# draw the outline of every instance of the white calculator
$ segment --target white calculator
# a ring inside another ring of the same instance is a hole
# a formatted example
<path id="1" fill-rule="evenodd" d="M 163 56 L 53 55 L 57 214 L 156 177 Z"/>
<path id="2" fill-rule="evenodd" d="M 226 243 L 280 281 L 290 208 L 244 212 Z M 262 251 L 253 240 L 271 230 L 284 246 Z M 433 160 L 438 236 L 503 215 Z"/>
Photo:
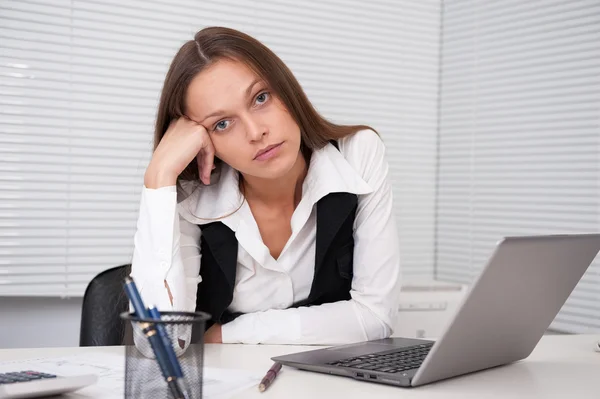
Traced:
<path id="1" fill-rule="evenodd" d="M 26 370 L 4 373 L 0 373 L 0 399 L 14 399 L 35 398 L 72 392 L 97 382 L 97 375 L 59 376 L 32 370 Z"/>

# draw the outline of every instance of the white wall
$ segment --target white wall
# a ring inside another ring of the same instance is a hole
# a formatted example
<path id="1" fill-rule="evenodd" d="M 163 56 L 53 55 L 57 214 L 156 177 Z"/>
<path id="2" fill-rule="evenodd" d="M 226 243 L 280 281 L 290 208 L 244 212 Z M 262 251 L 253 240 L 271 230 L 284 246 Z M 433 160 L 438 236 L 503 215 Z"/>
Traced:
<path id="1" fill-rule="evenodd" d="M 35 298 L 5 297 L 0 299 L 0 348 L 64 347 L 79 345 L 79 328 L 82 302 L 82 298 L 71 298 L 70 299 L 34 297 Z"/>

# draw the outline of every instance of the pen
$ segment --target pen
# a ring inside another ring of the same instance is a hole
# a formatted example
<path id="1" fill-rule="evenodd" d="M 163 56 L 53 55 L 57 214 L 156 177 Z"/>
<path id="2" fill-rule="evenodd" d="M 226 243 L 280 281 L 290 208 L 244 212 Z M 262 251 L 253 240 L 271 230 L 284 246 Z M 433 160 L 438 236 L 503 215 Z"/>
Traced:
<path id="1" fill-rule="evenodd" d="M 157 323 L 156 328 L 165 348 L 170 361 L 173 367 L 173 371 L 176 377 L 180 378 L 183 377 L 183 373 L 176 355 L 171 343 L 171 341 L 164 325 Z M 161 315 L 159 311 L 156 306 L 148 307 L 148 312 L 151 318 L 157 320 L 161 320 Z"/>
<path id="2" fill-rule="evenodd" d="M 159 323 L 156 323 L 155 326 L 159 336 L 162 340 L 168 358 L 171 364 L 174 375 L 177 377 L 177 382 L 180 386 L 183 392 L 188 392 L 187 388 L 184 382 L 184 375 L 177 357 L 172 345 L 171 341 L 165 326 Z M 157 306 L 153 306 L 148 308 L 148 312 L 151 318 L 157 320 L 161 320 L 161 316 L 160 311 L 155 307 Z"/>
<path id="3" fill-rule="evenodd" d="M 282 367 L 282 363 L 275 362 L 263 378 L 260 384 L 259 385 L 259 392 L 263 392 L 271 385 L 278 374 Z"/>
<path id="4" fill-rule="evenodd" d="M 171 365 L 162 341 L 154 325 L 150 323 L 141 323 L 143 333 L 147 336 L 162 373 L 174 398 L 179 399 L 186 399 L 182 391 L 180 384 L 178 384 L 177 379 L 171 369 Z M 140 318 L 145 319 L 149 318 L 148 312 L 144 306 L 143 302 L 134 281 L 130 277 L 126 277 L 124 283 L 124 289 L 134 308 L 136 315 Z"/>

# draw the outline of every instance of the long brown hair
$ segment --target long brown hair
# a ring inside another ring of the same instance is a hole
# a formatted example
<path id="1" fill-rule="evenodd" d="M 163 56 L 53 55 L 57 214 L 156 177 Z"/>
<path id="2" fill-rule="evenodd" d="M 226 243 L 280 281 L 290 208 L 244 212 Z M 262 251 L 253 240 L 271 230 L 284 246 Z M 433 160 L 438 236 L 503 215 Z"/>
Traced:
<path id="1" fill-rule="evenodd" d="M 186 92 L 193 78 L 208 66 L 220 59 L 226 58 L 242 62 L 266 82 L 275 95 L 280 99 L 301 130 L 301 147 L 305 155 L 313 150 L 323 148 L 329 141 L 339 139 L 364 129 L 374 129 L 365 125 L 340 125 L 330 122 L 319 114 L 308 99 L 300 84 L 283 61 L 261 42 L 246 34 L 233 29 L 222 27 L 208 27 L 196 33 L 194 39 L 187 42 L 179 49 L 171 64 L 165 79 L 158 109 L 155 127 L 154 144 L 155 150 L 171 122 L 186 114 Z M 178 181 L 199 181 L 197 161 L 194 159 L 179 177 Z"/>

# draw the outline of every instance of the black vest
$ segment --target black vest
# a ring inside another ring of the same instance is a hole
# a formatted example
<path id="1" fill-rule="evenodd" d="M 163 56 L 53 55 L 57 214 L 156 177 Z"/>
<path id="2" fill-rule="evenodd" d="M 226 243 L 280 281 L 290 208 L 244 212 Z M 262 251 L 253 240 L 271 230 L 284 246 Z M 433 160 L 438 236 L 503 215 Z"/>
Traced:
<path id="1" fill-rule="evenodd" d="M 357 205 L 357 195 L 348 193 L 331 193 L 317 202 L 315 272 L 309 296 L 306 300 L 293 304 L 292 307 L 317 305 L 351 299 L 350 291 L 353 274 L 353 252 L 354 246 L 353 227 Z M 241 314 L 232 314 L 227 309 L 232 301 L 236 277 L 238 243 L 232 230 L 220 221 L 200 226 L 202 230 L 201 241 L 201 262 L 200 275 L 202 279 L 198 286 L 197 303 L 196 310 L 208 313 L 213 317 L 206 328 L 216 322 L 223 324 L 231 321 Z"/>

